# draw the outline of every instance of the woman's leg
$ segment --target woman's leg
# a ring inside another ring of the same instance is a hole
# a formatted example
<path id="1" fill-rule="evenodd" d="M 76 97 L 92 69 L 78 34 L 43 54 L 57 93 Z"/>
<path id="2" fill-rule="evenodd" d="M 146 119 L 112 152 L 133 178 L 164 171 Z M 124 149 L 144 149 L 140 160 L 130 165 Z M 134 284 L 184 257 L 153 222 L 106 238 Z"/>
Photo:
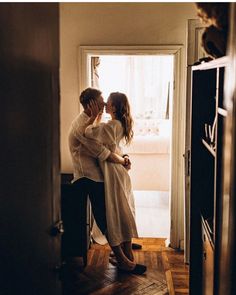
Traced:
<path id="1" fill-rule="evenodd" d="M 134 257 L 132 249 L 132 245 L 131 241 L 127 241 L 122 243 L 122 247 L 123 251 L 126 256 L 130 261 L 134 261 Z"/>
<path id="2" fill-rule="evenodd" d="M 119 270 L 127 273 L 141 275 L 146 272 L 146 266 L 141 264 L 137 264 L 133 261 L 129 260 L 124 253 L 121 245 L 113 247 L 112 248 L 117 260 L 117 266 Z"/>
<path id="3" fill-rule="evenodd" d="M 118 266 L 120 269 L 129 271 L 130 270 L 134 269 L 136 265 L 134 262 L 127 258 L 127 256 L 125 255 L 121 245 L 117 246 L 115 246 L 111 247 L 114 253 L 117 260 Z"/>

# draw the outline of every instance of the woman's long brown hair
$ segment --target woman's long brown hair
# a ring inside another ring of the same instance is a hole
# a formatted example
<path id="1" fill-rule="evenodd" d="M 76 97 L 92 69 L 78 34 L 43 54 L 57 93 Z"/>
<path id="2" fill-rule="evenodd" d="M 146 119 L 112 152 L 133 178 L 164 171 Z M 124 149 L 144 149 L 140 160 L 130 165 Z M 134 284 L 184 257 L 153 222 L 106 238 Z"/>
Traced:
<path id="1" fill-rule="evenodd" d="M 130 143 L 133 137 L 134 133 L 132 127 L 133 129 L 133 121 L 130 110 L 130 105 L 127 97 L 125 94 L 118 92 L 114 92 L 110 94 L 109 98 L 111 101 L 112 106 L 114 106 L 116 110 L 115 115 L 116 119 L 120 121 L 124 130 L 124 137 L 127 145 Z"/>

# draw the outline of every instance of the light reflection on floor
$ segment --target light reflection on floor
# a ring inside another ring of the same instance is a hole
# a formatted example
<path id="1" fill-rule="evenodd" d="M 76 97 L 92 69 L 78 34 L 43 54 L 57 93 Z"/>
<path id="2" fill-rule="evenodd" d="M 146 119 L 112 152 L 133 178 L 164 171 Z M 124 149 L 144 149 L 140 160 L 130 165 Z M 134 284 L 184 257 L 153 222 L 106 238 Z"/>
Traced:
<path id="1" fill-rule="evenodd" d="M 169 237 L 170 225 L 170 221 L 169 198 L 169 191 L 134 191 L 135 202 L 136 214 L 136 220 L 138 231 L 140 237 Z"/>

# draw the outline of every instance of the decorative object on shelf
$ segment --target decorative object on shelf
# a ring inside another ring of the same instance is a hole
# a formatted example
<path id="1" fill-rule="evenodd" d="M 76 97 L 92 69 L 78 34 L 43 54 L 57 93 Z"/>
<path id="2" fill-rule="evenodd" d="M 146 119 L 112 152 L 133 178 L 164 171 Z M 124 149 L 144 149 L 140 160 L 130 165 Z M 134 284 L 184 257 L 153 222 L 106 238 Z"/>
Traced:
<path id="1" fill-rule="evenodd" d="M 205 51 L 211 56 L 215 58 L 221 57 L 225 55 L 226 54 L 227 38 L 226 34 L 222 31 L 218 29 L 214 26 L 213 25 L 211 26 L 206 28 L 202 36 L 202 45 Z"/>
<path id="2" fill-rule="evenodd" d="M 229 7 L 230 3 L 206 3 L 200 2 L 196 3 L 198 11 L 198 15 L 203 22 L 209 26 L 205 30 L 202 36 L 202 45 L 206 52 L 215 58 L 221 57 L 226 55 L 226 49 L 228 37 L 228 27 L 229 11 Z"/>
<path id="3" fill-rule="evenodd" d="M 213 149 L 215 149 L 215 135 L 216 135 L 215 133 L 216 131 L 217 117 L 218 114 L 216 112 L 215 116 L 214 121 L 212 128 L 212 131 L 210 136 L 211 144 L 212 146 L 213 144 Z"/>
<path id="4" fill-rule="evenodd" d="M 207 124 L 204 124 L 205 130 L 205 136 L 206 142 L 210 143 L 208 142 L 210 142 L 211 130 L 211 126 Z"/>
<path id="5" fill-rule="evenodd" d="M 216 117 L 213 124 L 213 126 L 206 124 L 204 124 L 205 134 L 205 140 L 207 144 L 209 144 L 212 149 L 215 150 L 215 131 L 216 121 Z"/>
<path id="6" fill-rule="evenodd" d="M 199 59 L 198 61 L 193 64 L 194 65 L 198 65 L 203 63 L 208 62 L 212 60 L 212 58 L 208 56 L 209 57 L 204 57 Z"/>

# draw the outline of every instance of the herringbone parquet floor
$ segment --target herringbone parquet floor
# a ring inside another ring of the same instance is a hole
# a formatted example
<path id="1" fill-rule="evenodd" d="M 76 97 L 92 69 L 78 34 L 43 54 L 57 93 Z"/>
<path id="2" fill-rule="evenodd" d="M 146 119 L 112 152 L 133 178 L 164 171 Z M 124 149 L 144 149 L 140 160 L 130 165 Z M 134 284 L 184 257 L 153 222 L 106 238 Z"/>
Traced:
<path id="1" fill-rule="evenodd" d="M 147 295 L 188 294 L 188 269 L 183 263 L 183 255 L 176 253 L 173 249 L 165 248 L 165 239 L 144 238 L 133 241 L 142 244 L 142 250 L 138 250 L 134 251 L 135 259 L 138 263 L 145 264 L 148 268 L 146 273 L 142 275 L 131 275 L 118 272 L 116 267 L 109 263 L 110 249 L 108 245 L 104 246 L 93 244 L 88 254 L 88 266 L 82 271 L 73 271 L 67 272 L 64 278 L 64 294 L 67 295 L 106 295 L 110 294 L 119 295 Z M 172 270 L 174 275 L 172 278 Z"/>

